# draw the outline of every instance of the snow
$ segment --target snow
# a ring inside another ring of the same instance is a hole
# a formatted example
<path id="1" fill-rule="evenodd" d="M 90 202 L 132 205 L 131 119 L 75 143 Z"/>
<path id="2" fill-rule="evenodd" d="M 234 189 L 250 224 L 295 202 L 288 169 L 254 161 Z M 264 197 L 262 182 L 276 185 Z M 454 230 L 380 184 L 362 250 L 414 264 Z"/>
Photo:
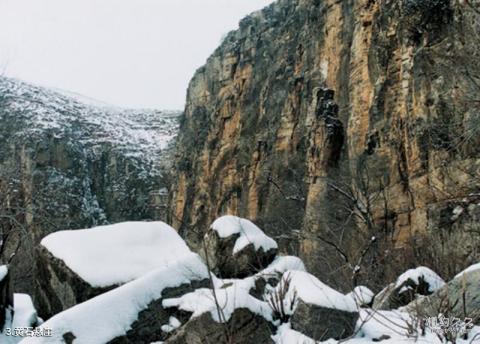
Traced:
<path id="1" fill-rule="evenodd" d="M 259 275 L 264 275 L 276 273 L 280 273 L 281 274 L 289 270 L 307 271 L 306 270 L 305 266 L 301 259 L 295 256 L 277 256 L 272 263 L 263 270 L 256 274 Z"/>
<path id="2" fill-rule="evenodd" d="M 219 279 L 213 276 L 213 280 L 216 296 L 224 317 L 220 320 L 212 289 L 199 289 L 178 298 L 166 299 L 162 303 L 164 307 L 174 307 L 193 313 L 192 317 L 196 317 L 208 311 L 216 322 L 228 321 L 235 310 L 241 308 L 245 308 L 269 321 L 273 321 L 271 309 L 267 302 L 253 297 L 249 292 L 255 285 L 255 280 L 263 276 L 267 278 L 272 275 L 281 274 L 287 271 L 305 271 L 304 263 L 298 257 L 288 256 L 279 256 L 265 269 L 252 276 L 242 279 Z"/>
<path id="3" fill-rule="evenodd" d="M 474 272 L 475 271 L 480 270 L 480 263 L 478 263 L 470 266 L 455 276 L 454 279 L 460 278 L 461 277 L 465 274 Z"/>
<path id="4" fill-rule="evenodd" d="M 337 291 L 328 286 L 309 273 L 304 271 L 288 271 L 283 274 L 283 279 L 290 278 L 290 287 L 284 300 L 293 300 L 293 294 L 296 292 L 297 297 L 306 303 L 315 305 L 327 308 L 343 310 L 343 311 L 354 312 L 358 310 L 358 308 L 353 298 Z"/>
<path id="5" fill-rule="evenodd" d="M 0 281 L 1 281 L 7 276 L 8 272 L 8 267 L 6 265 L 2 265 L 1 267 L 0 265 Z"/>
<path id="6" fill-rule="evenodd" d="M 12 320 L 9 312 L 7 315 L 6 323 L 4 327 L 4 332 L 8 328 L 12 331 L 15 329 L 21 329 L 37 325 L 41 321 L 38 317 L 30 296 L 26 294 L 20 294 L 14 293 L 14 315 Z M 8 336 L 5 334 L 0 332 L 0 344 L 15 344 L 19 342 L 23 338 L 16 336 Z"/>
<path id="7" fill-rule="evenodd" d="M 362 286 L 356 286 L 353 291 L 346 295 L 351 298 L 352 298 L 359 307 L 363 305 L 367 305 L 371 303 L 375 294 L 368 287 Z"/>
<path id="8" fill-rule="evenodd" d="M 439 289 L 445 285 L 445 281 L 433 271 L 426 267 L 420 267 L 408 270 L 398 277 L 394 289 L 398 288 L 409 279 L 416 283 L 417 285 L 420 283 L 419 279 L 422 278 L 429 286 L 429 292 L 433 293 L 435 291 Z M 399 291 L 401 292 L 405 291 L 409 287 L 405 286 Z"/>
<path id="9" fill-rule="evenodd" d="M 32 301 L 31 297 L 27 294 L 14 294 L 14 316 L 12 326 L 12 328 L 17 328 L 35 326 L 38 322 L 38 318 L 37 313 Z"/>
<path id="10" fill-rule="evenodd" d="M 453 209 L 451 219 L 453 221 L 457 220 L 462 214 L 464 212 L 464 208 L 463 207 L 458 205 Z"/>
<path id="11" fill-rule="evenodd" d="M 406 313 L 398 311 L 376 311 L 369 309 L 361 309 L 359 319 L 356 326 L 356 330 L 353 337 L 337 341 L 333 339 L 320 342 L 323 344 L 371 344 L 379 342 L 385 344 L 413 344 L 417 343 L 434 344 L 442 344 L 446 343 L 435 334 L 427 328 L 425 336 L 420 336 L 421 331 L 419 327 L 417 334 L 413 333 L 409 334 L 408 330 L 414 320 Z M 312 344 L 319 343 L 299 332 L 292 329 L 290 324 L 282 324 L 277 331 L 272 337 L 275 344 Z M 480 330 L 480 327 L 474 327 L 470 333 L 468 339 L 456 338 L 456 344 L 471 344 L 477 341 L 471 341 Z M 384 339 L 378 340 L 384 336 Z"/>
<path id="12" fill-rule="evenodd" d="M 27 338 L 21 344 L 47 343 L 52 344 L 64 344 L 62 334 L 72 332 L 76 337 L 75 343 L 81 344 L 100 343 L 105 343 L 117 337 L 125 334 L 131 328 L 131 324 L 137 320 L 139 312 L 147 308 L 152 301 L 160 299 L 164 289 L 176 287 L 189 283 L 193 280 L 200 280 L 208 277 L 208 270 L 198 255 L 191 253 L 189 255 L 181 257 L 175 262 L 151 272 L 144 276 L 73 307 L 56 315 L 44 323 L 40 328 L 51 328 L 53 333 L 53 337 Z"/>
<path id="13" fill-rule="evenodd" d="M 241 308 L 249 309 L 253 313 L 257 314 L 268 320 L 272 321 L 271 309 L 267 303 L 257 299 L 249 294 L 250 288 L 246 288 L 239 284 L 234 284 L 224 288 L 220 288 L 215 290 L 218 303 L 222 311 L 222 318 L 220 318 L 215 302 L 212 290 L 206 288 L 198 289 L 191 293 L 186 294 L 181 297 L 163 300 L 162 304 L 164 308 L 175 307 L 185 311 L 192 312 L 192 317 L 197 317 L 205 313 L 210 312 L 214 320 L 218 322 L 228 321 L 235 310 Z"/>
<path id="14" fill-rule="evenodd" d="M 274 343 L 279 344 L 317 344 L 314 340 L 295 330 L 291 329 L 291 325 L 287 323 L 288 324 L 282 324 L 278 329 L 277 333 L 272 336 Z"/>
<path id="15" fill-rule="evenodd" d="M 139 277 L 155 269 L 165 267 L 184 256 L 192 254 L 184 241 L 173 228 L 162 222 L 127 222 L 81 230 L 69 230 L 56 232 L 45 237 L 40 243 L 56 257 L 64 261 L 67 266 L 93 287 L 104 287 L 126 283 Z"/>
<path id="16" fill-rule="evenodd" d="M 219 218 L 213 222 L 211 228 L 218 233 L 221 238 L 226 238 L 236 234 L 240 234 L 234 245 L 233 254 L 237 253 L 248 245 L 252 243 L 257 251 L 261 248 L 265 251 L 272 249 L 276 249 L 278 245 L 272 238 L 268 237 L 265 233 L 249 220 L 230 215 L 227 215 Z"/>
<path id="17" fill-rule="evenodd" d="M 176 318 L 172 316 L 169 319 L 169 323 L 161 326 L 161 330 L 164 332 L 168 333 L 173 331 L 181 326 L 181 322 Z"/>

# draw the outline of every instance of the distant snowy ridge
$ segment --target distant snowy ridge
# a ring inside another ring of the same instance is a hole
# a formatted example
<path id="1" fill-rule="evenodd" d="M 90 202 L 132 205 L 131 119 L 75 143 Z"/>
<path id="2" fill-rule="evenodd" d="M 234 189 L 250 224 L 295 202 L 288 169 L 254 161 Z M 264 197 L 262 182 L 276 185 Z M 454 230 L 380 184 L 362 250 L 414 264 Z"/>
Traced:
<path id="1" fill-rule="evenodd" d="M 94 147 L 99 144 L 106 143 L 111 144 L 113 149 L 122 150 L 126 155 L 148 160 L 151 156 L 156 159 L 155 154 L 166 148 L 175 136 L 177 131 L 179 111 L 163 111 L 147 109 L 123 109 L 99 103 L 83 96 L 70 94 L 66 91 L 59 91 L 32 85 L 18 80 L 0 77 L 0 106 L 4 109 L 1 116 L 16 115 L 15 121 L 24 121 L 28 123 L 19 135 L 34 136 L 40 134 L 46 130 L 50 131 L 55 138 L 60 138 L 66 135 L 74 135 L 81 143 Z"/>

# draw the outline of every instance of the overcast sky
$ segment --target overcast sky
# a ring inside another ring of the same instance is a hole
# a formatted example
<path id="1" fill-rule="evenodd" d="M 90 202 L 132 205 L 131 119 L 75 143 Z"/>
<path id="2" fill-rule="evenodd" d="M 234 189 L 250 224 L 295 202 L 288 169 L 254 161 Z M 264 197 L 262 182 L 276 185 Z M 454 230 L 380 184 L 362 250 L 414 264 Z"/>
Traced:
<path id="1" fill-rule="evenodd" d="M 18 78 L 38 84 L 68 90 L 115 105 L 130 107 L 144 107 L 170 109 L 183 109 L 186 87 L 195 70 L 202 65 L 218 44 L 225 33 L 238 27 L 238 22 L 243 16 L 272 2 L 272 0 L 0 0 L 0 72 L 4 71 L 5 75 Z"/>

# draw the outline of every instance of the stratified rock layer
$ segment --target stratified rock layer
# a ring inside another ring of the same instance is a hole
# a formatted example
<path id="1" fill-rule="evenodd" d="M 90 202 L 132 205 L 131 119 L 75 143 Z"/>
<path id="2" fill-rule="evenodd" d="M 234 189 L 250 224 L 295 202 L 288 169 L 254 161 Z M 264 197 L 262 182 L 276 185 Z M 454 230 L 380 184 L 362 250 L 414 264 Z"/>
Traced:
<path id="1" fill-rule="evenodd" d="M 459 242 L 479 242 L 478 234 L 461 224 L 469 222 L 452 213 L 459 202 L 465 210 L 477 201 L 480 169 L 478 99 L 480 66 L 477 61 L 480 55 L 480 28 L 478 15 L 469 7 L 454 1 L 281 0 L 242 20 L 239 29 L 229 34 L 203 67 L 198 70 L 189 86 L 186 109 L 177 146 L 175 186 L 171 198 L 171 220 L 194 245 L 199 243 L 198 233 L 203 233 L 214 218 L 228 213 L 252 219 L 280 243 L 283 251 L 299 252 L 311 271 L 326 276 L 331 284 L 345 286 L 354 272 L 354 282 L 377 287 L 411 266 L 427 264 L 446 277 L 479 259 L 475 249 Z M 444 220 L 439 222 L 439 212 Z"/>

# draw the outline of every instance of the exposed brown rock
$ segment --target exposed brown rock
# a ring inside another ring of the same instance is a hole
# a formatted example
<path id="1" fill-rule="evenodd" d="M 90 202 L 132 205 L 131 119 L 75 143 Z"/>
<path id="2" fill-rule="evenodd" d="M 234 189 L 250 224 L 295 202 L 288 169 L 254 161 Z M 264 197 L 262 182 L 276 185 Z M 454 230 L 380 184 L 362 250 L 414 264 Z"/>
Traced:
<path id="1" fill-rule="evenodd" d="M 254 220 L 271 236 L 279 240 L 282 252 L 299 253 L 311 271 L 317 274 L 334 273 L 324 280 L 335 286 L 345 286 L 352 272 L 337 268 L 345 265 L 345 260 L 324 239 L 336 240 L 341 236 L 342 249 L 356 261 L 373 234 L 378 237 L 377 245 L 370 249 L 361 266 L 359 282 L 375 288 L 413 265 L 435 264 L 419 248 L 421 244 L 442 239 L 445 246 L 458 236 L 448 234 L 454 227 L 449 224 L 439 229 L 434 207 L 452 199 L 460 199 L 478 191 L 480 177 L 478 100 L 480 67 L 478 63 L 480 28 L 478 15 L 468 7 L 452 1 L 323 0 L 281 0 L 241 21 L 239 30 L 229 34 L 222 44 L 196 73 L 189 86 L 186 109 L 177 146 L 176 178 L 170 202 L 172 210 L 170 218 L 195 247 L 199 242 L 198 232 L 203 233 L 215 217 L 229 213 Z M 345 209 L 346 200 L 332 185 L 348 187 L 355 192 L 365 188 L 360 200 L 368 204 L 367 215 Z M 470 263 L 458 259 L 452 269 L 457 271 Z M 480 257 L 474 249 L 468 252 L 477 261 Z M 476 243 L 480 240 L 472 234 L 464 234 Z M 438 251 L 439 262 L 447 254 Z M 378 281 L 373 281 L 371 276 L 375 271 Z M 454 231 L 463 231 L 463 226 L 457 226 Z"/>

